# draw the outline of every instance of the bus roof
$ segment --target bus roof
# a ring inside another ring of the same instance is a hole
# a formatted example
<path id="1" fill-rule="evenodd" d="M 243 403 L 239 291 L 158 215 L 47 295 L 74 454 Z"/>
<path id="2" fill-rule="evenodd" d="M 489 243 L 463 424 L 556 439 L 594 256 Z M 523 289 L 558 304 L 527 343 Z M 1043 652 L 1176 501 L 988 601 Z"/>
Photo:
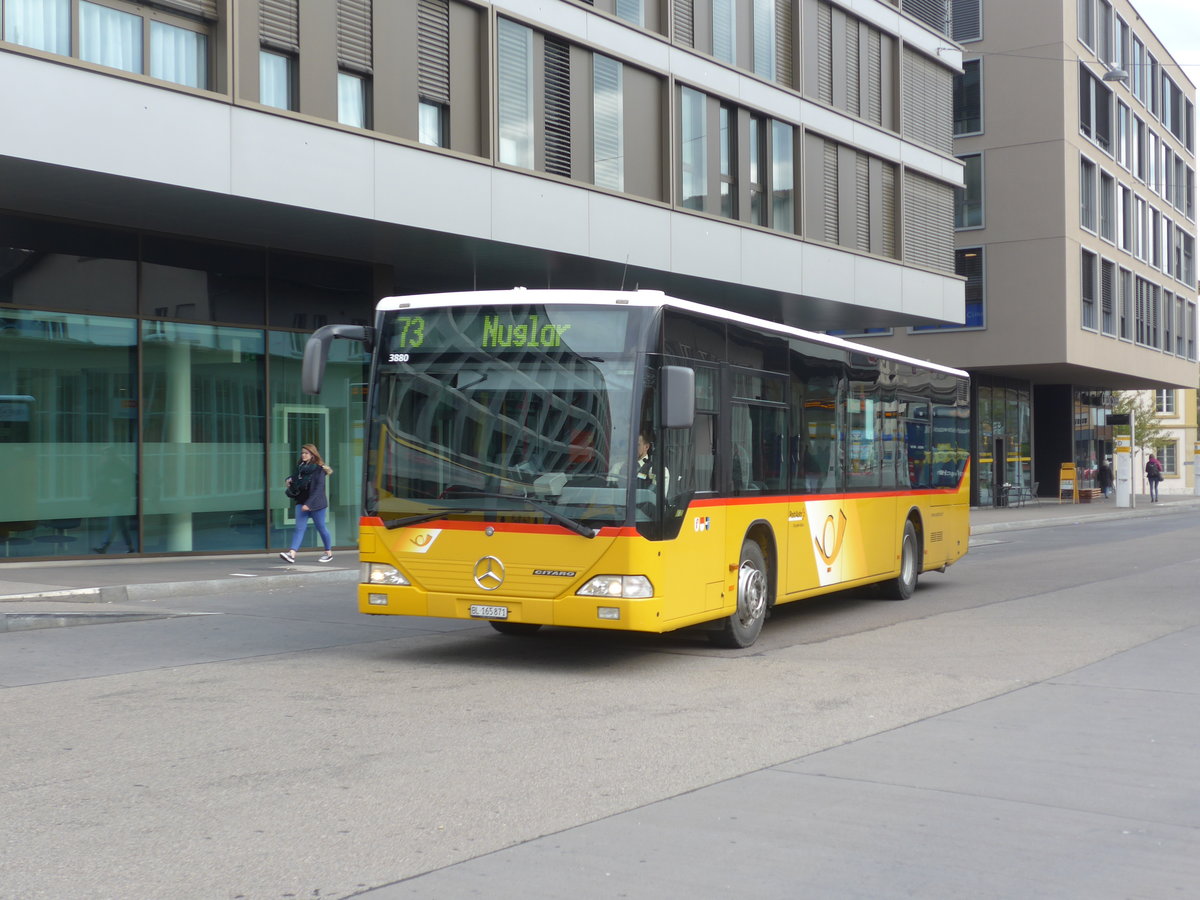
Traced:
<path id="1" fill-rule="evenodd" d="M 832 347 L 850 350 L 968 379 L 968 373 L 959 369 L 898 354 L 872 346 L 853 342 L 837 337 L 668 296 L 664 292 L 647 290 L 613 291 L 582 289 L 537 289 L 515 288 L 510 290 L 472 291 L 385 297 L 378 302 L 377 310 L 381 312 L 405 309 L 456 306 L 500 306 L 535 303 L 539 304 L 618 305 L 646 308 L 672 308 L 713 317 L 730 322 L 748 325 Z"/>

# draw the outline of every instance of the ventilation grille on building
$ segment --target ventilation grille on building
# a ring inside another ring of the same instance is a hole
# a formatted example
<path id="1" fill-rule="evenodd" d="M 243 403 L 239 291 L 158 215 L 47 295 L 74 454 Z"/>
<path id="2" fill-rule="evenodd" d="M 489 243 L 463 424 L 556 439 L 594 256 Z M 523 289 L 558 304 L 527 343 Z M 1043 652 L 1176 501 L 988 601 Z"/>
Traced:
<path id="1" fill-rule="evenodd" d="M 825 240 L 834 243 L 839 242 L 838 144 L 826 140 L 824 147 L 824 218 Z"/>
<path id="2" fill-rule="evenodd" d="M 566 43 L 546 36 L 544 51 L 545 81 L 545 127 L 544 131 L 545 167 L 548 173 L 571 177 L 571 116 L 570 93 L 570 49 Z"/>
<path id="3" fill-rule="evenodd" d="M 903 0 L 902 9 L 940 33 L 947 33 L 948 17 L 948 0 Z"/>
<path id="4" fill-rule="evenodd" d="M 951 36 L 955 41 L 964 42 L 981 40 L 982 34 L 981 0 L 952 0 L 951 9 Z"/>

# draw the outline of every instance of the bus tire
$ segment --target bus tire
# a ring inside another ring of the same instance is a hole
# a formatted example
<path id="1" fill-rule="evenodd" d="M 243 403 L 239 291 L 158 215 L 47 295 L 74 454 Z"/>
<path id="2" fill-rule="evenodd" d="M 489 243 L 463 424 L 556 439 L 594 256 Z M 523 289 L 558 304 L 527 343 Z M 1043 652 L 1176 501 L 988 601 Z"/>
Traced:
<path id="1" fill-rule="evenodd" d="M 721 629 L 711 634 L 712 642 L 719 646 L 736 649 L 747 648 L 755 642 L 761 631 L 766 617 L 770 595 L 767 564 L 761 548 L 757 542 L 747 539 L 743 544 L 738 571 L 737 594 L 737 605 L 735 611 L 721 623 Z"/>
<path id="2" fill-rule="evenodd" d="M 531 635 L 535 633 L 542 627 L 540 624 L 517 622 L 511 622 L 499 620 L 488 620 L 491 627 L 501 634 L 512 635 Z"/>
<path id="3" fill-rule="evenodd" d="M 920 549 L 915 528 L 911 520 L 906 520 L 900 550 L 900 568 L 897 577 L 883 583 L 881 592 L 884 599 L 905 600 L 912 596 L 916 588 L 920 569 Z"/>

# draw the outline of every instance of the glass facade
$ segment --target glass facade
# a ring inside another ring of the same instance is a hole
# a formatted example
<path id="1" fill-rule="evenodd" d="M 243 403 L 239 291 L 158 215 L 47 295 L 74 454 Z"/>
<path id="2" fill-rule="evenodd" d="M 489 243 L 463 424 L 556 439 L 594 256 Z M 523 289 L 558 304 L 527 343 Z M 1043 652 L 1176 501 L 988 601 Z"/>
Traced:
<path id="1" fill-rule="evenodd" d="M 1027 383 L 976 376 L 974 380 L 976 449 L 974 455 L 976 461 L 973 491 L 977 496 L 975 505 L 990 506 L 1003 502 L 1006 493 L 1004 485 L 1033 487 L 1033 432 L 1031 391 Z"/>
<path id="2" fill-rule="evenodd" d="M 354 545 L 360 503 L 362 422 L 367 374 L 367 354 L 357 342 L 336 341 L 321 397 L 300 393 L 299 368 L 305 342 L 312 330 L 329 321 L 367 324 L 373 315 L 372 270 L 368 265 L 0 216 L 0 450 L 13 477 L 0 518 L 0 551 L 8 558 L 105 554 L 251 551 L 286 547 L 295 519 L 282 487 L 303 443 L 316 443 L 331 466 L 329 525 L 339 546 Z"/>
<path id="3" fill-rule="evenodd" d="M 1097 488 L 1096 473 L 1101 460 L 1112 462 L 1113 448 L 1113 428 L 1106 424 L 1107 415 L 1113 411 L 1115 397 L 1112 392 L 1075 388 L 1073 392 L 1073 456 L 1080 489 Z"/>

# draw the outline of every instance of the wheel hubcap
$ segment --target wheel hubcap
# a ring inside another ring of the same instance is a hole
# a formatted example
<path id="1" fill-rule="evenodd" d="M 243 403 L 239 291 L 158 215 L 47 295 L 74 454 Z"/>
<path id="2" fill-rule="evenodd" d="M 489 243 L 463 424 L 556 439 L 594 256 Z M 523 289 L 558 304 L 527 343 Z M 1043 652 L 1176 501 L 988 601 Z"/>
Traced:
<path id="1" fill-rule="evenodd" d="M 762 616 L 765 609 L 767 593 L 766 588 L 766 580 L 762 571 L 750 562 L 743 562 L 739 571 L 738 608 L 739 619 L 743 624 L 747 624 Z"/>

